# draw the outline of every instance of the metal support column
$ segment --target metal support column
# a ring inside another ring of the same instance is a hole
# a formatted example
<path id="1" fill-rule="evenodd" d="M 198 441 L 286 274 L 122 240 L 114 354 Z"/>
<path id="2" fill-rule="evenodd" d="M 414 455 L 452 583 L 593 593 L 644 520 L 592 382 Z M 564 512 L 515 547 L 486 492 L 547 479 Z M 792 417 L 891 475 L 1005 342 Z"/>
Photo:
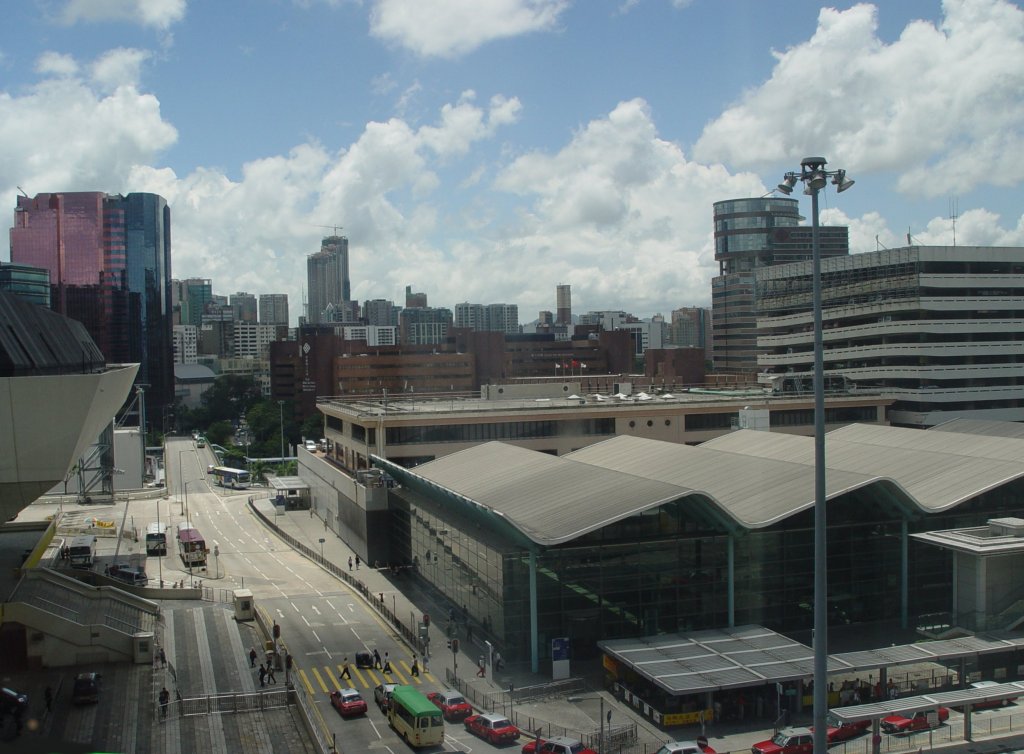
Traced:
<path id="1" fill-rule="evenodd" d="M 728 537 L 727 559 L 728 581 L 727 589 L 728 625 L 730 628 L 735 626 L 735 597 L 734 574 L 735 540 L 734 535 L 730 534 Z"/>
<path id="2" fill-rule="evenodd" d="M 536 552 L 532 551 L 529 554 L 529 598 L 531 645 L 531 670 L 534 674 L 539 672 L 539 642 L 538 619 L 537 590 L 537 571 Z"/>
<path id="3" fill-rule="evenodd" d="M 904 518 L 901 522 L 901 551 L 900 582 L 900 622 L 902 630 L 908 628 L 909 573 L 908 532 L 908 521 Z"/>

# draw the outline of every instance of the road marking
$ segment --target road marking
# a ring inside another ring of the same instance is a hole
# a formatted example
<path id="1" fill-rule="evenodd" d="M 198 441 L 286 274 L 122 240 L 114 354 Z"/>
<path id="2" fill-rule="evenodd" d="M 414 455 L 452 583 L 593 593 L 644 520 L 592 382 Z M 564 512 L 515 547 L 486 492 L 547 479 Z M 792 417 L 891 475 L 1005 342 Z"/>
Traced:
<path id="1" fill-rule="evenodd" d="M 321 613 L 315 604 L 310 606 L 312 607 L 311 608 L 314 613 L 318 615 L 321 615 Z"/>
<path id="2" fill-rule="evenodd" d="M 311 625 L 308 620 L 304 615 L 299 615 L 306 624 L 308 628 L 311 628 Z"/>
<path id="3" fill-rule="evenodd" d="M 283 620 L 284 616 L 283 611 L 278 608 L 275 610 L 277 610 L 278 616 L 282 618 Z"/>
<path id="4" fill-rule="evenodd" d="M 421 685 L 422 682 L 421 677 L 412 675 L 411 667 L 404 660 L 399 662 L 400 664 L 410 676 L 411 681 Z"/>
<path id="5" fill-rule="evenodd" d="M 301 613 L 300 609 L 296 606 L 294 602 L 290 602 L 291 605 L 296 612 L 301 614 Z"/>
<path id="6" fill-rule="evenodd" d="M 310 670 L 314 675 L 318 683 L 324 692 L 327 693 L 329 689 L 320 674 L 318 669 L 314 667 Z"/>
<path id="7" fill-rule="evenodd" d="M 370 688 L 371 686 L 365 679 L 361 670 L 353 665 L 351 668 L 355 673 L 363 687 L 364 688 Z"/>
<path id="8" fill-rule="evenodd" d="M 397 677 L 402 685 L 411 685 L 409 681 L 405 679 L 400 670 L 398 661 L 396 660 L 391 666 L 392 674 Z"/>
<path id="9" fill-rule="evenodd" d="M 309 680 L 305 671 L 300 669 L 299 672 L 300 677 L 307 689 L 309 695 L 314 695 L 314 690 Z"/>
<path id="10" fill-rule="evenodd" d="M 370 678 L 373 685 L 377 685 L 381 683 L 381 680 L 372 669 L 364 669 L 366 673 Z"/>
<path id="11" fill-rule="evenodd" d="M 317 634 L 315 630 L 311 630 L 311 632 L 314 637 L 318 643 L 322 643 L 322 641 L 318 635 Z"/>
<path id="12" fill-rule="evenodd" d="M 379 731 L 373 721 L 367 717 L 368 721 L 373 729 L 373 730 L 380 740 L 382 737 Z"/>
<path id="13" fill-rule="evenodd" d="M 359 635 L 354 627 L 350 627 L 351 632 L 360 643 L 363 641 Z"/>
<path id="14" fill-rule="evenodd" d="M 333 610 L 337 610 L 330 600 L 328 599 L 329 600 L 325 600 L 325 604 Z"/>

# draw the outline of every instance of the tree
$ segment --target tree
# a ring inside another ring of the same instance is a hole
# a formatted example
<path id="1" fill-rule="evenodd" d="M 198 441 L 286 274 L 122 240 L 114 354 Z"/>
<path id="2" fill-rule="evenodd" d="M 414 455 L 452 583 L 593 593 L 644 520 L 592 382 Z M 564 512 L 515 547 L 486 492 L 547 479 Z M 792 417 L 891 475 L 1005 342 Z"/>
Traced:
<path id="1" fill-rule="evenodd" d="M 233 434 L 233 428 L 231 422 L 226 420 L 218 420 L 209 425 L 206 432 L 207 439 L 211 442 L 218 445 L 224 446 L 228 444 Z"/>
<path id="2" fill-rule="evenodd" d="M 324 436 L 324 416 L 319 411 L 316 414 L 309 417 L 301 424 L 301 434 L 303 438 L 317 440 Z"/>
<path id="3" fill-rule="evenodd" d="M 251 407 L 262 400 L 259 386 L 251 376 L 241 375 L 220 375 L 203 394 L 201 404 L 206 416 L 207 423 L 221 420 L 234 421 L 245 415 Z"/>

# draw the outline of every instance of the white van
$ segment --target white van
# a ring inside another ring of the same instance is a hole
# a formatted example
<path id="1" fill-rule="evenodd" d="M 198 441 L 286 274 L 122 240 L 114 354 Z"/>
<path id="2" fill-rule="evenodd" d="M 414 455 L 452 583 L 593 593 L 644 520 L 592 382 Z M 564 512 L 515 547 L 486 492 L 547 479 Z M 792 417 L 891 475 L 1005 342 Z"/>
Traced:
<path id="1" fill-rule="evenodd" d="M 77 536 L 72 539 L 68 548 L 69 558 L 72 567 L 78 567 L 91 568 L 96 556 L 96 546 L 97 538 L 94 536 Z"/>

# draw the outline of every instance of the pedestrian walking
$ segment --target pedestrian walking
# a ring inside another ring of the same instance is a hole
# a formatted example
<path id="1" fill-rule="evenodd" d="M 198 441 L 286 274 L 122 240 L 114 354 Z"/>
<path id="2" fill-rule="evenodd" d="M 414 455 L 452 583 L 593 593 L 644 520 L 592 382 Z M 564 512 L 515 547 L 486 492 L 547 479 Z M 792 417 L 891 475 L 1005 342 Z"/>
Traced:
<path id="1" fill-rule="evenodd" d="M 159 651 L 159 658 L 161 666 L 165 668 L 167 663 L 165 651 L 162 646 Z"/>
<path id="2" fill-rule="evenodd" d="M 417 658 L 414 657 L 410 672 L 412 677 L 419 677 L 420 673 L 418 662 Z"/>
<path id="3" fill-rule="evenodd" d="M 389 653 L 386 651 L 383 658 L 383 665 L 382 672 L 385 674 L 391 674 L 392 672 L 389 659 Z"/>
<path id="4" fill-rule="evenodd" d="M 343 668 L 341 673 L 338 679 L 347 679 L 351 680 L 351 676 L 348 658 L 349 657 L 345 656 L 343 662 Z"/>
<path id="5" fill-rule="evenodd" d="M 158 699 L 161 709 L 161 716 L 166 719 L 170 696 L 169 692 L 164 686 L 159 694 Z"/>
<path id="6" fill-rule="evenodd" d="M 276 680 L 275 671 L 272 663 L 268 661 L 267 666 L 267 677 L 269 682 L 276 684 Z"/>
<path id="7" fill-rule="evenodd" d="M 359 570 L 360 563 L 360 559 L 358 555 L 356 555 L 355 558 L 355 570 Z"/>
<path id="8" fill-rule="evenodd" d="M 51 687 L 47 686 L 44 692 L 44 699 L 46 710 L 47 712 L 51 711 L 52 707 L 53 697 L 53 693 Z"/>
<path id="9" fill-rule="evenodd" d="M 382 665 L 381 658 L 379 651 L 375 648 L 373 651 L 373 665 L 374 669 L 381 669 Z"/>
<path id="10" fill-rule="evenodd" d="M 254 647 L 251 647 L 249 652 L 250 666 L 251 668 L 256 666 L 255 665 L 257 657 L 257 653 Z"/>
<path id="11" fill-rule="evenodd" d="M 265 686 L 265 680 L 267 672 L 265 667 L 261 662 L 258 674 L 261 688 Z"/>
<path id="12" fill-rule="evenodd" d="M 348 559 L 348 565 L 349 571 L 353 571 L 353 560 L 351 556 Z"/>
<path id="13" fill-rule="evenodd" d="M 485 662 L 485 658 L 481 655 L 478 662 L 478 670 L 476 676 L 479 677 L 485 677 L 485 669 L 486 667 Z"/>

